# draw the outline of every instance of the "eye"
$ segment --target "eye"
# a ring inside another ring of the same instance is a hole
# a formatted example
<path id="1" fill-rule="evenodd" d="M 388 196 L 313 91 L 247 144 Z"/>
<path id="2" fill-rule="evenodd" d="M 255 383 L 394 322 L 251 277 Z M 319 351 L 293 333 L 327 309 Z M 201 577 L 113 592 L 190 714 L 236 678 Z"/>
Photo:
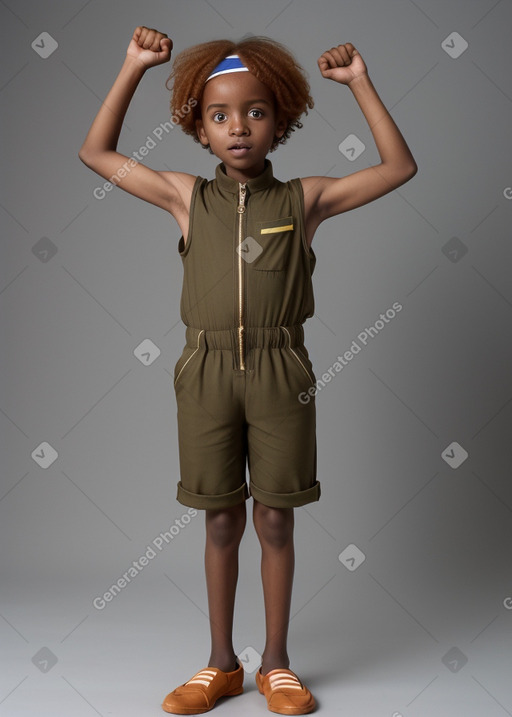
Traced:
<path id="1" fill-rule="evenodd" d="M 258 119 L 262 117 L 263 117 L 263 113 L 261 110 L 257 109 L 251 109 L 249 113 L 253 118 Z"/>
<path id="2" fill-rule="evenodd" d="M 222 112 L 215 112 L 213 116 L 213 121 L 216 122 L 223 122 L 226 117 L 226 115 Z"/>

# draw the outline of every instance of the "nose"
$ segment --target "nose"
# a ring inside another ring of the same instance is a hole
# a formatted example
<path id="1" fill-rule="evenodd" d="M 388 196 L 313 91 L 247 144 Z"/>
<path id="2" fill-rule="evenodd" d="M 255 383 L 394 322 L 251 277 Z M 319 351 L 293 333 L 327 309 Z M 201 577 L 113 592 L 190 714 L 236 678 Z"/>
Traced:
<path id="1" fill-rule="evenodd" d="M 235 114 L 231 116 L 231 120 L 229 130 L 230 134 L 238 136 L 243 135 L 248 133 L 248 128 L 247 124 L 243 115 L 239 114 Z"/>

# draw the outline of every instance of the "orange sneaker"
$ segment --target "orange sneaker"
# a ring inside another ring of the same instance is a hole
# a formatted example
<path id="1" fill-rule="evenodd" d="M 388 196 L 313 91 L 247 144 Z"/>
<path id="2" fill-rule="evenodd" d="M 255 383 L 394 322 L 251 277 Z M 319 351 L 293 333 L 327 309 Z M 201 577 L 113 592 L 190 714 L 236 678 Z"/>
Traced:
<path id="1" fill-rule="evenodd" d="M 297 715 L 310 713 L 315 709 L 316 703 L 310 691 L 299 679 L 293 671 L 283 668 L 279 668 L 269 671 L 266 675 L 262 675 L 260 667 L 256 674 L 256 682 L 259 692 L 265 695 L 269 710 L 278 714 L 291 715 Z"/>
<path id="2" fill-rule="evenodd" d="M 207 667 L 195 674 L 192 678 L 175 689 L 166 696 L 162 705 L 164 711 L 175 714 L 198 714 L 206 712 L 212 709 L 219 697 L 237 695 L 243 693 L 243 686 L 244 670 L 242 664 L 237 659 L 238 667 L 234 671 L 226 672 L 214 667 Z"/>

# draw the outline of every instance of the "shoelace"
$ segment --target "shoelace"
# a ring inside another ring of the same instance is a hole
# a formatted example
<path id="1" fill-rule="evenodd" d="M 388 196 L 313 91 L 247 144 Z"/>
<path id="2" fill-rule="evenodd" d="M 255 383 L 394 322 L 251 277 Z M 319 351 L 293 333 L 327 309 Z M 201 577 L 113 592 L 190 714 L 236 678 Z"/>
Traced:
<path id="1" fill-rule="evenodd" d="M 295 675 L 290 674 L 286 672 L 277 672 L 269 676 L 269 683 L 272 690 L 279 688 L 296 689 L 302 689 L 302 685 L 299 680 Z"/>
<path id="2" fill-rule="evenodd" d="M 193 684 L 201 684 L 208 687 L 211 682 L 217 673 L 213 670 L 204 669 L 195 674 L 190 680 L 185 683 L 186 685 Z"/>

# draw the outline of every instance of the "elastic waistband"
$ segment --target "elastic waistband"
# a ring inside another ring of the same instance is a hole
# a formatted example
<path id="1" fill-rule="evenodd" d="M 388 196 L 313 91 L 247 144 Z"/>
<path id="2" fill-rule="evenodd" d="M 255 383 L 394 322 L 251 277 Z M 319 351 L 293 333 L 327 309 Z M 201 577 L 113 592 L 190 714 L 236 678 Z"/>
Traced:
<path id="1" fill-rule="evenodd" d="M 303 323 L 289 326 L 261 327 L 245 327 L 244 331 L 246 351 L 257 347 L 280 348 L 287 346 L 295 346 L 304 344 L 304 332 Z M 209 330 L 186 326 L 186 345 L 193 347 L 205 347 L 215 349 L 231 349 L 236 350 L 238 346 L 238 328 L 222 330 Z"/>

